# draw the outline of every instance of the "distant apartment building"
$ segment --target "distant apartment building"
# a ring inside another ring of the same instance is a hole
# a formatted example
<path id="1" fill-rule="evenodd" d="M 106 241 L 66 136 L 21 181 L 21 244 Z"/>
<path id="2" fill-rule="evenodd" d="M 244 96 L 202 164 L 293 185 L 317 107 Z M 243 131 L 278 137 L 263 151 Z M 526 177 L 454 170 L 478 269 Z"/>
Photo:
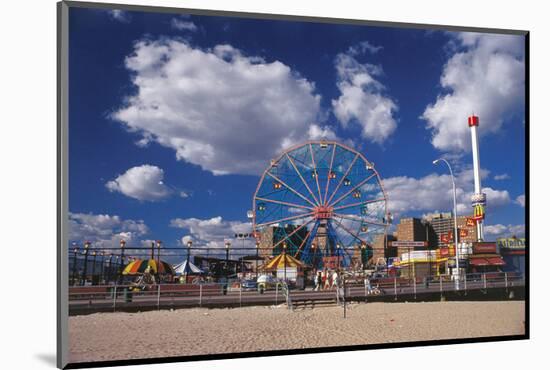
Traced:
<path id="1" fill-rule="evenodd" d="M 431 225 L 435 234 L 437 246 L 439 247 L 443 246 L 447 246 L 454 241 L 454 219 L 451 213 L 436 213 L 427 215 L 424 219 Z M 473 242 L 477 241 L 477 231 L 475 225 L 468 221 L 469 217 L 465 216 L 459 216 L 457 219 L 457 225 L 459 233 L 459 242 Z"/>
<path id="2" fill-rule="evenodd" d="M 372 247 L 372 259 L 368 262 L 372 263 L 376 263 L 380 258 L 394 257 L 396 256 L 396 252 L 395 248 L 390 247 L 389 243 L 398 239 L 395 235 L 389 234 L 386 237 L 383 233 L 375 237 Z"/>
<path id="3" fill-rule="evenodd" d="M 419 218 L 402 218 L 396 228 L 396 236 L 398 241 L 427 241 L 427 248 L 435 248 L 437 245 L 437 236 L 431 224 L 428 222 Z"/>

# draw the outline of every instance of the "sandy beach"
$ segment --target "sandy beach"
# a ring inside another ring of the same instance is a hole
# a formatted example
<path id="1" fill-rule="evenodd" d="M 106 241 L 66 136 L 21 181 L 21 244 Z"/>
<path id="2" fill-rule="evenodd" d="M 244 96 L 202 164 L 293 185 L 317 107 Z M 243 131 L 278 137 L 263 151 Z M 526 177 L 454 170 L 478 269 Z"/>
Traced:
<path id="1" fill-rule="evenodd" d="M 524 323 L 525 307 L 523 301 L 500 301 L 494 302 L 369 303 L 348 305 L 347 318 L 343 318 L 342 307 L 299 308 L 291 312 L 283 306 L 273 307 L 251 307 L 231 309 L 189 309 L 154 311 L 138 313 L 102 313 L 69 317 L 70 362 L 74 362 L 223 353 L 365 344 L 524 334 Z"/>

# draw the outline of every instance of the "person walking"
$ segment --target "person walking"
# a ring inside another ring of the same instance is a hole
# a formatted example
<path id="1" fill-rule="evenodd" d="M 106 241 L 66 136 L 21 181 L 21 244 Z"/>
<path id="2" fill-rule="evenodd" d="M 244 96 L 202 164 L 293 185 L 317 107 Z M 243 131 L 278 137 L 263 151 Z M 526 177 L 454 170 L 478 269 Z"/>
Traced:
<path id="1" fill-rule="evenodd" d="M 330 279 L 328 270 L 325 269 L 323 275 L 323 290 L 328 290 L 330 287 Z"/>
<path id="2" fill-rule="evenodd" d="M 332 275 L 332 282 L 331 289 L 334 288 L 338 289 L 339 285 L 339 275 L 337 270 L 335 270 Z"/>
<path id="3" fill-rule="evenodd" d="M 316 275 L 314 279 L 315 281 L 315 286 L 314 291 L 319 291 L 321 288 L 322 279 L 322 275 L 320 271 L 316 274 Z"/>

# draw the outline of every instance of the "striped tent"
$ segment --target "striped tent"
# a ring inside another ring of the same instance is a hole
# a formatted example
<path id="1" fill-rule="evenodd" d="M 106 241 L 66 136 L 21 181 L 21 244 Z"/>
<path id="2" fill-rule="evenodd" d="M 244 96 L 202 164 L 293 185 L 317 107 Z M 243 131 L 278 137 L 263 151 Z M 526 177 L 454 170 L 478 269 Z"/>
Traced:
<path id="1" fill-rule="evenodd" d="M 204 272 L 203 271 L 191 262 L 187 260 L 184 261 L 184 262 L 174 266 L 175 273 L 178 275 L 185 274 L 201 274 Z"/>
<path id="2" fill-rule="evenodd" d="M 152 274 L 157 274 L 157 272 L 161 274 L 168 274 L 175 275 L 175 272 L 173 268 L 168 262 L 162 261 L 158 264 L 157 260 L 153 259 L 143 260 L 139 259 L 129 263 L 124 269 L 122 273 L 124 275 L 136 275 L 144 273 L 148 266 Z M 157 270 L 157 265 L 159 267 Z"/>
<path id="3" fill-rule="evenodd" d="M 285 266 L 288 268 L 303 268 L 306 266 L 302 262 L 288 254 L 283 253 L 279 255 L 265 265 L 265 270 L 275 270 L 279 268 L 284 268 Z"/>

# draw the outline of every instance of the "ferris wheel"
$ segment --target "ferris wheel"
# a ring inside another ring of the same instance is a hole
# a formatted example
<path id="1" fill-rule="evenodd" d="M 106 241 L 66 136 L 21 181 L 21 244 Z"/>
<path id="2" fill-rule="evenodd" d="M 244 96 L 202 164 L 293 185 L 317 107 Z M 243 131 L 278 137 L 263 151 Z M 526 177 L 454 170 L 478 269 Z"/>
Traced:
<path id="1" fill-rule="evenodd" d="M 362 258 L 372 250 L 373 242 L 380 237 L 384 237 L 389 226 L 390 216 L 387 210 L 387 198 L 380 177 L 373 164 L 360 153 L 336 141 L 307 141 L 283 152 L 278 158 L 274 159 L 262 175 L 254 195 L 252 216 L 254 234 L 261 244 L 273 245 L 273 254 L 280 254 L 283 250 L 306 263 L 318 267 L 322 266 L 324 257 L 338 257 L 344 266 L 348 266 L 355 250 L 360 249 Z"/>

